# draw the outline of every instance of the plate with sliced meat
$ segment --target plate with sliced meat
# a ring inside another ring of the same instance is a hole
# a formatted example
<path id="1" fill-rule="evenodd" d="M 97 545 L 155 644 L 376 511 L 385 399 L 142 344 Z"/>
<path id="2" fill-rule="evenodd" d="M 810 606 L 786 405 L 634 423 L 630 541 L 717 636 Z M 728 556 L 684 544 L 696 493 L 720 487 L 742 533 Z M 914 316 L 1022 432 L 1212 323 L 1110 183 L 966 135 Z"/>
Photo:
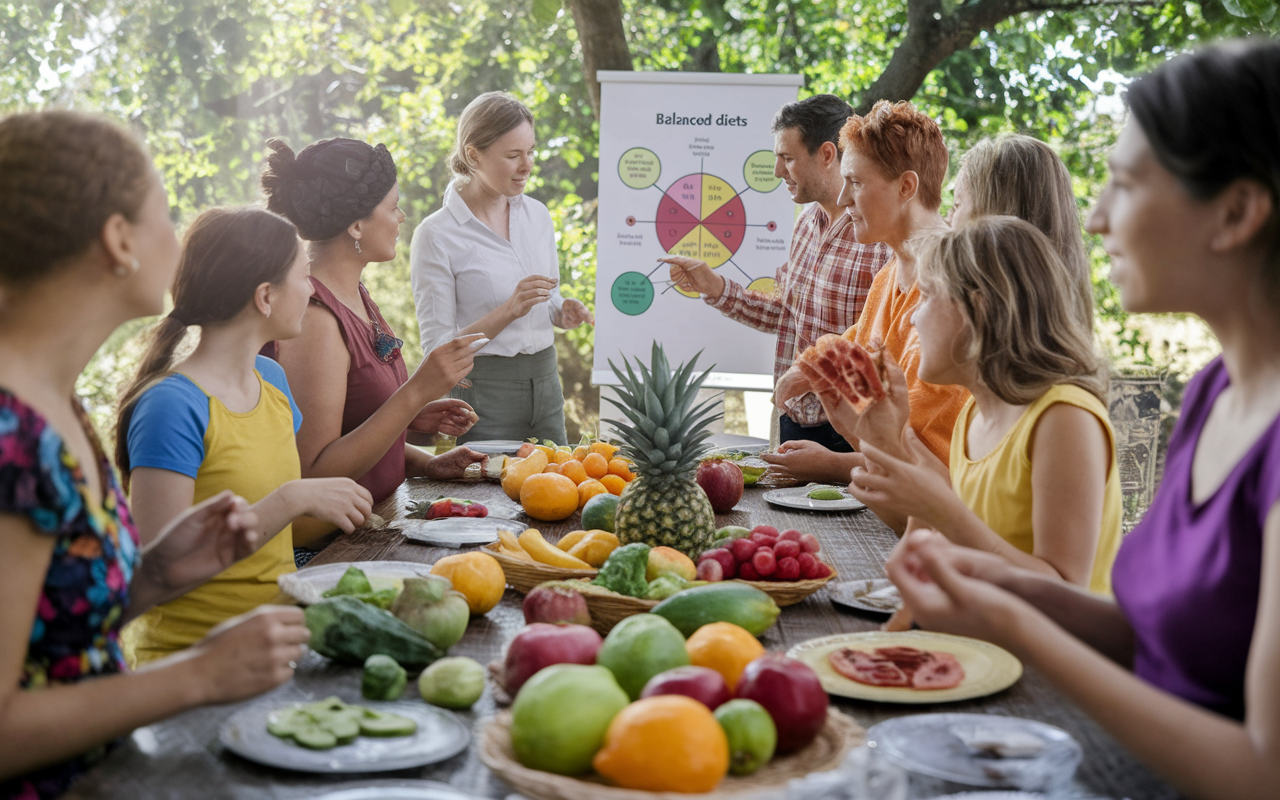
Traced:
<path id="1" fill-rule="evenodd" d="M 874 355 L 856 343 L 835 334 L 825 334 L 803 352 L 796 361 L 796 366 L 808 380 L 813 392 L 820 395 L 835 395 L 849 402 L 858 413 L 862 413 L 872 404 L 885 398 L 886 394 L 883 372 L 883 350 Z"/>
<path id="2" fill-rule="evenodd" d="M 799 659 L 815 670 L 827 692 L 837 696 L 883 702 L 922 704 L 949 702 L 985 696 L 1008 688 L 1020 678 L 1023 666 L 1016 657 L 998 646 L 977 639 L 923 631 L 888 632 L 872 631 L 829 636 L 802 642 L 788 650 L 788 656 Z"/>

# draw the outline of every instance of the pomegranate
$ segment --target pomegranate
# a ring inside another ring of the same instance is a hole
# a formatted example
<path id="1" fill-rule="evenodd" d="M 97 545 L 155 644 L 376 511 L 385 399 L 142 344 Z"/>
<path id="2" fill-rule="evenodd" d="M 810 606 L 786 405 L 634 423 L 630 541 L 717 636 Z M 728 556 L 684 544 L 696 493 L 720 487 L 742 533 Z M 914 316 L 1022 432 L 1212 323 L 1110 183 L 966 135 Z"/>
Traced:
<path id="1" fill-rule="evenodd" d="M 828 698 L 815 672 L 803 662 L 777 654 L 767 654 L 752 661 L 746 666 L 736 687 L 736 697 L 757 701 L 769 712 L 777 728 L 778 740 L 777 749 L 779 753 L 796 751 L 811 743 L 826 722 Z"/>
<path id="2" fill-rule="evenodd" d="M 733 698 L 724 679 L 719 672 L 706 667 L 696 666 L 686 666 L 671 669 L 653 676 L 645 685 L 639 697 L 646 698 L 657 695 L 677 694 L 687 696 L 702 703 L 712 710 Z"/>
<path id="3" fill-rule="evenodd" d="M 564 663 L 593 665 L 603 641 L 599 634 L 590 627 L 575 624 L 561 625 L 534 623 L 517 634 L 508 647 L 503 666 L 503 684 L 506 691 L 513 697 L 528 679 L 544 667 Z"/>
<path id="4" fill-rule="evenodd" d="M 695 480 L 706 494 L 714 511 L 718 513 L 730 512 L 744 494 L 744 480 L 741 468 L 732 462 L 722 459 L 710 459 L 700 463 L 697 470 Z"/>
<path id="5" fill-rule="evenodd" d="M 522 606 L 525 622 L 529 624 L 536 623 L 591 625 L 591 619 L 588 607 L 585 600 L 580 593 L 561 587 L 538 586 L 531 590 L 524 599 Z"/>

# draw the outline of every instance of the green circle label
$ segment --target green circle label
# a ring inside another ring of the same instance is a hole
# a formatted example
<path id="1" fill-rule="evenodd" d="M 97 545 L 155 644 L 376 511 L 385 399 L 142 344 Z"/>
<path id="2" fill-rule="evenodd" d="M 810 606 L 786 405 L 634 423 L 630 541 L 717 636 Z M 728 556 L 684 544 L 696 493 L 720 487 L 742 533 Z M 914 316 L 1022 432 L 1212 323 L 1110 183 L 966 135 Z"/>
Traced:
<path id="1" fill-rule="evenodd" d="M 771 192 L 781 183 L 781 179 L 774 174 L 776 159 L 775 155 L 772 151 L 762 150 L 752 153 L 746 160 L 743 173 L 746 184 L 753 190 L 763 193 Z"/>
<path id="2" fill-rule="evenodd" d="M 632 271 L 623 273 L 613 282 L 611 289 L 611 299 L 613 304 L 620 312 L 632 316 L 637 316 L 648 310 L 654 300 L 654 286 L 647 276 L 642 273 Z"/>
<path id="3" fill-rule="evenodd" d="M 644 189 L 653 185 L 658 181 L 661 170 L 661 165 L 658 156 L 650 150 L 638 147 L 627 150 L 619 160 L 618 169 L 619 175 L 624 184 L 633 189 Z"/>

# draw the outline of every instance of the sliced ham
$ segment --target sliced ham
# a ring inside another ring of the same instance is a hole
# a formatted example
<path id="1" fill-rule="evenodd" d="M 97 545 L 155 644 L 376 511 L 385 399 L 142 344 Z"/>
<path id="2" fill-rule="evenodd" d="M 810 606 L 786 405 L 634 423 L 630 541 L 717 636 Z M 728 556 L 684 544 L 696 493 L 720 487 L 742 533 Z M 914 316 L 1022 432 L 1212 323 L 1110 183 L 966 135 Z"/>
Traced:
<path id="1" fill-rule="evenodd" d="M 939 651 L 926 651 L 909 647 L 887 647 L 877 649 L 872 653 L 845 647 L 828 655 L 828 660 L 834 670 L 843 676 L 860 683 L 877 686 L 904 687 L 925 690 L 953 688 L 964 680 L 963 668 L 953 654 Z"/>

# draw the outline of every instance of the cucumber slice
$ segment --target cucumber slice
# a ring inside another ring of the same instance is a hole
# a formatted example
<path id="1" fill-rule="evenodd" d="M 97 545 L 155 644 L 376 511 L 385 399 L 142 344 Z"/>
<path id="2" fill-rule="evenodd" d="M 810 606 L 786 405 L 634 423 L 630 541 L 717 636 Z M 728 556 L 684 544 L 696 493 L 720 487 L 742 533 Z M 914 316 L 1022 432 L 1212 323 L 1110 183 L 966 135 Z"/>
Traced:
<path id="1" fill-rule="evenodd" d="M 396 714 L 365 709 L 360 721 L 360 731 L 364 736 L 379 737 L 392 737 L 412 735 L 417 731 L 417 723 L 413 720 Z"/>
<path id="2" fill-rule="evenodd" d="M 338 739 L 329 731 L 317 725 L 297 729 L 293 734 L 294 741 L 301 746 L 309 749 L 318 750 L 333 749 L 338 743 Z"/>

